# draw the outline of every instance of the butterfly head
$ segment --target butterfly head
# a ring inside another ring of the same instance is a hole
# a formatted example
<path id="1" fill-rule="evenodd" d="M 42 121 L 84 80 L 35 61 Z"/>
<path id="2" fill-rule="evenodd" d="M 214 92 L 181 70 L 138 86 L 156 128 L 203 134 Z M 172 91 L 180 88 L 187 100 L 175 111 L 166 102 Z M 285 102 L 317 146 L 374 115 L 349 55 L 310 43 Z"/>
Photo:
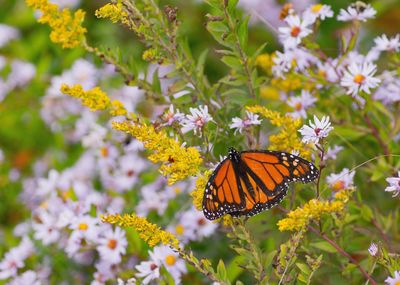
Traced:
<path id="1" fill-rule="evenodd" d="M 228 158 L 233 161 L 239 161 L 240 155 L 238 151 L 234 148 L 233 147 L 229 147 Z"/>

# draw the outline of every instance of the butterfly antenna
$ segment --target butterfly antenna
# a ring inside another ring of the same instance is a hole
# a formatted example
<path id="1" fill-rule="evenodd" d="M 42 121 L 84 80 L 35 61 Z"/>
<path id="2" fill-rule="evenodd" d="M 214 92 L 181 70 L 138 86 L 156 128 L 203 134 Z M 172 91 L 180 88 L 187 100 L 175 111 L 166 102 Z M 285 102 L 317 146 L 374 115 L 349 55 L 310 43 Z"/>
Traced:
<path id="1" fill-rule="evenodd" d="M 340 180 L 346 175 L 349 173 L 350 173 L 367 164 L 369 164 L 369 163 L 384 157 L 400 157 L 400 154 L 388 154 L 386 155 L 379 155 L 365 161 L 349 170 L 347 173 L 345 173 L 337 178 L 337 179 L 333 181 L 336 182 Z M 330 187 L 326 187 L 320 192 L 322 193 L 328 189 Z"/>

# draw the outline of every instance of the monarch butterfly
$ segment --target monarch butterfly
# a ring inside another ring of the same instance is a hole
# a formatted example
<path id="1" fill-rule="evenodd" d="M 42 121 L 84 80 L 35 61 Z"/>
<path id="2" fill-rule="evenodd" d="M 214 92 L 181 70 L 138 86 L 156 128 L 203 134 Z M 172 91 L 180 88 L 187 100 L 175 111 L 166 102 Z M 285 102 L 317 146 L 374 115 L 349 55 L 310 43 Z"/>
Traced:
<path id="1" fill-rule="evenodd" d="M 239 152 L 231 147 L 229 150 L 228 157 L 219 164 L 209 179 L 205 191 L 202 205 L 204 214 L 207 219 L 212 220 L 216 219 L 226 214 L 229 214 L 235 217 L 244 216 L 250 217 L 274 206 L 282 200 L 287 193 L 288 183 L 294 181 L 299 181 L 306 183 L 313 181 L 319 176 L 319 172 L 315 165 L 302 158 L 289 153 L 283 152 L 265 150 L 250 150 Z"/>

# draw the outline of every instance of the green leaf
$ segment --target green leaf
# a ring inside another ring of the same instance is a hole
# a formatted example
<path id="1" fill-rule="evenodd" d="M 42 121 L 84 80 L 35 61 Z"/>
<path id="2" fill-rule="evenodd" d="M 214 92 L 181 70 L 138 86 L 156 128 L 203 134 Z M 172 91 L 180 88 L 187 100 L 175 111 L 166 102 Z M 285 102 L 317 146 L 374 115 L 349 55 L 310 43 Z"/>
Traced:
<path id="1" fill-rule="evenodd" d="M 319 242 L 311 243 L 310 245 L 314 247 L 330 253 L 336 253 L 337 251 L 332 245 L 325 241 L 321 241 Z"/>
<path id="2" fill-rule="evenodd" d="M 226 280 L 227 278 L 227 274 L 224 262 L 220 259 L 218 264 L 217 267 L 217 274 L 222 280 Z"/>
<path id="3" fill-rule="evenodd" d="M 230 56 L 223 56 L 221 59 L 222 63 L 223 62 L 229 67 L 235 70 L 240 70 L 242 65 L 241 61 L 238 58 Z"/>
<path id="4" fill-rule="evenodd" d="M 240 24 L 238 28 L 238 35 L 240 44 L 244 50 L 246 49 L 248 38 L 248 22 L 250 18 L 250 16 L 247 16 Z"/>
<path id="5" fill-rule="evenodd" d="M 311 274 L 311 270 L 310 269 L 306 264 L 298 262 L 297 264 L 296 262 L 296 265 L 300 270 L 302 272 L 308 276 Z"/>

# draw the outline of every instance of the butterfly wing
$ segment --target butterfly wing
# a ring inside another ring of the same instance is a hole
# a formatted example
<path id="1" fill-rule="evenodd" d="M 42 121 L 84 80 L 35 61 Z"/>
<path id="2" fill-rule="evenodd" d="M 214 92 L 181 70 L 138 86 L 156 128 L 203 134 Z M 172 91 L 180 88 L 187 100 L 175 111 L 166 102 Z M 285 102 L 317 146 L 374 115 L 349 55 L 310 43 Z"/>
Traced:
<path id="1" fill-rule="evenodd" d="M 235 211 L 241 211 L 245 205 L 244 195 L 240 185 L 237 170 L 230 159 L 226 159 L 220 163 L 211 176 L 206 186 L 203 202 L 203 212 L 206 218 L 210 220 L 216 219 L 227 213 Z"/>
<path id="2" fill-rule="evenodd" d="M 269 196 L 276 196 L 276 194 L 288 188 L 288 182 L 301 181 L 305 184 L 314 180 L 319 176 L 319 172 L 314 164 L 300 157 L 285 152 L 267 151 L 257 150 L 255 151 L 245 151 L 241 152 L 241 161 L 244 165 L 247 175 L 253 177 L 262 190 Z"/>
<path id="3" fill-rule="evenodd" d="M 317 178 L 319 174 L 318 169 L 311 163 L 297 156 L 285 152 L 263 151 L 245 151 L 241 153 L 241 158 L 238 168 L 238 175 L 242 191 L 243 191 L 245 202 L 243 210 L 230 212 L 231 215 L 236 217 L 241 216 L 252 216 L 272 207 L 279 203 L 286 196 L 288 189 L 288 183 L 299 180 L 305 183 L 310 182 Z"/>

